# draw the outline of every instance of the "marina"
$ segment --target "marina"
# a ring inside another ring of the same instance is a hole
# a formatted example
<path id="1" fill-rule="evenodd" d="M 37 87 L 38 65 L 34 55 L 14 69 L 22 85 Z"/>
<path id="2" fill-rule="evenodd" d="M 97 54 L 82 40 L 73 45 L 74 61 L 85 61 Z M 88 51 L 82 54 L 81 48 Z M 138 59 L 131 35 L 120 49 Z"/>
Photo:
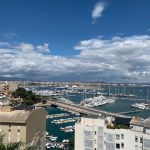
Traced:
<path id="1" fill-rule="evenodd" d="M 65 129 L 68 129 L 64 127 L 73 126 L 75 125 L 75 122 L 70 122 L 63 124 L 55 124 L 50 122 L 54 120 L 53 118 L 49 118 L 48 120 L 47 118 L 47 131 L 49 134 L 47 135 L 47 139 L 48 139 L 46 143 L 50 143 L 49 146 L 46 146 L 46 149 L 52 149 L 57 150 L 62 149 L 62 150 L 67 148 L 69 146 L 68 141 L 69 143 L 70 139 L 72 139 L 74 135 L 74 131 L 72 132 L 65 132 L 64 128 Z M 65 113 L 69 114 L 65 110 L 59 109 L 55 107 L 48 106 L 46 107 L 45 108 L 49 114 L 60 114 Z M 51 136 L 57 137 L 56 141 L 54 142 L 53 143 L 50 139 Z M 76 117 L 74 114 L 69 113 L 71 118 Z M 69 116 L 65 116 L 63 117 L 58 118 L 60 119 L 64 118 L 67 119 L 68 117 Z M 57 144 L 62 145 L 62 147 L 60 146 L 61 147 L 54 145 Z M 50 144 L 53 144 L 53 146 L 50 146 Z M 64 130 L 61 130 L 62 129 Z"/>
<path id="2" fill-rule="evenodd" d="M 111 103 L 107 103 L 103 105 L 97 105 L 90 107 L 89 108 L 89 109 L 93 109 L 110 112 L 113 112 L 120 115 L 120 114 L 124 115 L 135 116 L 146 118 L 150 116 L 150 111 L 147 109 L 141 109 L 134 107 L 130 106 L 139 103 L 145 103 L 146 100 L 147 102 L 149 98 L 148 91 L 148 87 L 118 87 L 114 86 L 116 87 L 111 87 L 110 89 L 107 87 L 103 87 L 103 93 L 107 93 L 106 94 L 102 94 L 105 98 L 109 99 L 109 98 L 114 100 L 115 102 Z M 46 110 L 48 111 L 47 120 L 47 131 L 48 131 L 50 135 L 55 135 L 53 136 L 58 138 L 54 141 L 52 141 L 48 138 L 51 142 L 61 143 L 64 139 L 68 139 L 69 140 L 73 138 L 74 134 L 74 128 L 75 122 L 78 120 L 71 122 L 68 118 L 73 119 L 71 118 L 78 117 L 79 117 L 79 112 L 74 110 L 75 109 L 68 109 L 68 106 L 64 107 L 61 106 L 61 105 L 53 107 L 53 105 L 49 106 L 45 106 Z M 84 99 L 92 99 L 96 97 L 100 96 L 100 93 L 93 92 L 95 91 L 96 90 L 91 90 L 92 92 L 87 92 L 87 88 L 85 93 L 85 89 L 81 92 L 73 93 L 68 93 L 62 96 L 58 95 L 54 96 L 58 101 L 64 103 L 69 103 L 67 104 L 72 105 L 76 104 L 80 106 L 78 108 L 79 110 L 81 104 Z M 55 145 L 51 147 L 47 147 L 47 149 L 55 149 L 53 150 L 63 149 Z M 45 87 L 45 89 L 48 88 L 49 90 L 49 87 Z M 114 94 L 116 94 L 116 97 L 114 97 Z M 87 108 L 89 107 L 85 106 L 83 107 Z M 119 90 L 120 94 L 117 93 Z M 124 90 L 121 89 L 125 89 L 125 94 L 124 91 Z M 128 96 L 123 96 L 123 95 L 127 95 Z M 57 118 L 58 119 L 53 119 L 53 118 Z M 135 96 L 132 95 L 137 95 Z"/>

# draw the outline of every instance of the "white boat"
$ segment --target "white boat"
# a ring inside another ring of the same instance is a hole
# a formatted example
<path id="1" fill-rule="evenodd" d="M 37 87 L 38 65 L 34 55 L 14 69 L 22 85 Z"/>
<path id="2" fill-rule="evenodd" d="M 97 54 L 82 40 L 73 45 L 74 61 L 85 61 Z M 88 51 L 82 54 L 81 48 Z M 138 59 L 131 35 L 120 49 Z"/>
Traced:
<path id="1" fill-rule="evenodd" d="M 91 98 L 87 98 L 82 101 L 81 102 L 80 104 L 85 106 L 92 107 L 103 105 L 109 103 L 113 103 L 116 101 L 113 99 L 104 97 L 104 96 L 101 95 L 96 97 Z"/>
<path id="2" fill-rule="evenodd" d="M 130 106 L 141 109 L 147 109 L 147 107 L 145 103 L 136 103 Z"/>
<path id="3" fill-rule="evenodd" d="M 49 139 L 52 141 L 56 141 L 57 139 L 57 137 L 53 137 Z"/>
<path id="4" fill-rule="evenodd" d="M 50 135 L 48 134 L 50 133 L 46 132 L 46 136 Z"/>
<path id="5" fill-rule="evenodd" d="M 70 142 L 69 141 L 68 139 L 65 139 L 61 142 L 66 143 Z"/>

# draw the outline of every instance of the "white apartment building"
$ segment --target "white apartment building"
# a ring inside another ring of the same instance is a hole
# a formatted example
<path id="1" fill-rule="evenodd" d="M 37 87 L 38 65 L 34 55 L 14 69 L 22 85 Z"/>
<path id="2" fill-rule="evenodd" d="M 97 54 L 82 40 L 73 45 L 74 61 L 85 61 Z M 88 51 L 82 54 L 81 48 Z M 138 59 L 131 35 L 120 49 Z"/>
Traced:
<path id="1" fill-rule="evenodd" d="M 129 123 L 129 128 L 125 129 L 121 128 L 118 129 L 114 127 L 110 128 L 110 124 L 113 125 L 110 122 L 110 118 L 108 122 L 108 120 L 100 118 L 90 118 L 82 117 L 80 122 L 77 122 L 75 126 L 75 150 L 150 150 L 150 118 L 143 120 L 145 119 L 137 118 L 132 118 L 132 119 Z"/>

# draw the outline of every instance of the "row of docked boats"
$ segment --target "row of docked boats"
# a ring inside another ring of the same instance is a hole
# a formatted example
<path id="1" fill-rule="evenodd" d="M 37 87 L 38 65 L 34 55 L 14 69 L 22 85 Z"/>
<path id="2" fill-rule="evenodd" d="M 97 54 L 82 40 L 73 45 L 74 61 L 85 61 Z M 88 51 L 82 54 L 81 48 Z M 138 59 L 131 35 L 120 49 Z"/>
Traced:
<path id="1" fill-rule="evenodd" d="M 55 114 L 47 115 L 46 119 L 47 117 L 47 119 L 52 118 L 53 118 L 66 117 L 70 115 L 71 114 L 65 113 L 61 113 L 59 114 Z"/>
<path id="2" fill-rule="evenodd" d="M 48 149 L 52 149 L 50 148 L 54 149 L 55 148 L 60 149 L 64 149 L 64 144 L 62 143 L 46 143 L 46 148 Z"/>
<path id="3" fill-rule="evenodd" d="M 63 124 L 68 123 L 75 122 L 80 119 L 78 118 L 80 117 L 76 117 L 72 118 L 60 119 L 51 121 L 51 123 L 58 124 Z"/>
<path id="4" fill-rule="evenodd" d="M 52 148 L 57 149 L 69 149 L 69 140 L 67 139 L 63 139 L 62 142 L 57 142 L 57 139 L 58 137 L 51 135 L 49 135 L 48 131 L 46 134 L 46 138 L 50 140 L 50 141 L 45 144 L 47 145 L 45 145 L 47 149 L 54 149 Z"/>
<path id="5" fill-rule="evenodd" d="M 80 104 L 81 105 L 87 106 L 88 107 L 92 107 L 104 105 L 110 103 L 115 103 L 116 100 L 113 98 L 107 98 L 102 95 L 98 95 L 100 96 L 87 98 L 81 101 Z"/>
<path id="6" fill-rule="evenodd" d="M 69 143 L 68 145 L 69 140 L 65 140 L 65 139 L 61 142 L 52 142 L 46 143 L 45 147 L 46 145 L 46 149 L 69 149 Z M 63 141 L 64 141 L 64 142 L 63 143 Z"/>
<path id="7" fill-rule="evenodd" d="M 135 108 L 141 109 L 145 110 L 143 109 L 150 110 L 150 104 L 142 103 L 137 103 L 130 105 Z"/>
<path id="8" fill-rule="evenodd" d="M 67 126 L 65 127 L 60 127 L 60 130 L 64 132 L 73 132 L 74 130 L 74 126 Z"/>
<path id="9" fill-rule="evenodd" d="M 47 138 L 52 142 L 56 142 L 58 138 L 57 136 L 49 135 L 47 131 L 46 138 Z M 65 139 L 61 142 L 66 143 L 70 142 L 68 141 L 70 140 Z M 68 125 L 68 127 L 69 127 L 69 126 Z"/>

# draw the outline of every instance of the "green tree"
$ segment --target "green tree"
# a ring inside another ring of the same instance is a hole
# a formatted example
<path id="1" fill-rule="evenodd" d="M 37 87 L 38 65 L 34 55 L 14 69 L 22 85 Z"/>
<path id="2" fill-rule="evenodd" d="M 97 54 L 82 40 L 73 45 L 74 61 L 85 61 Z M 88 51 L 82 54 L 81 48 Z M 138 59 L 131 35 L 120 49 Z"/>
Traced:
<path id="1" fill-rule="evenodd" d="M 24 100 L 23 101 L 22 103 L 26 105 L 33 105 L 33 104 L 41 101 L 41 97 L 37 95 L 36 95 L 31 91 L 27 91 L 27 90 L 23 88 L 19 88 L 11 94 L 13 95 L 11 96 L 16 97 L 20 97 Z"/>
<path id="2" fill-rule="evenodd" d="M 22 103 L 28 106 L 31 105 L 33 105 L 34 104 L 32 100 L 24 100 Z"/>

